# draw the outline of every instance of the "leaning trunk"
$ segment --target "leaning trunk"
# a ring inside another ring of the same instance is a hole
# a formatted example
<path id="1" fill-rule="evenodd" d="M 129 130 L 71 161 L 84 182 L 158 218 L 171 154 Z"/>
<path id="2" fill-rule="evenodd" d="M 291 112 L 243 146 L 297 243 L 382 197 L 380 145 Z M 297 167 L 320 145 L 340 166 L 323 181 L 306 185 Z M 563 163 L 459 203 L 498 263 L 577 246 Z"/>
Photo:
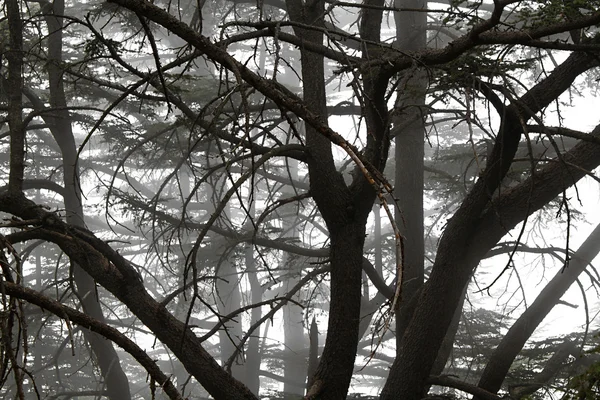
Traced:
<path id="1" fill-rule="evenodd" d="M 598 225 L 573 256 L 568 266 L 558 271 L 552 280 L 548 283 L 528 309 L 516 320 L 492 354 L 481 376 L 478 386 L 490 392 L 495 393 L 499 390 L 513 362 L 531 335 L 572 284 L 598 254 L 600 250 L 600 225 Z"/>
<path id="2" fill-rule="evenodd" d="M 47 67 L 49 78 L 50 106 L 55 109 L 55 115 L 50 124 L 52 133 L 62 152 L 64 192 L 64 200 L 67 222 L 76 226 L 84 226 L 84 219 L 77 161 L 77 152 L 70 119 L 62 78 L 63 72 L 60 68 L 62 57 L 62 18 L 57 17 L 64 14 L 64 3 L 60 0 L 53 2 L 52 14 L 47 15 L 46 20 L 49 32 L 48 39 L 48 62 Z M 101 336 L 89 330 L 84 330 L 84 334 L 95 356 L 105 383 L 109 399 L 114 400 L 127 400 L 131 398 L 128 380 L 121 367 L 118 355 L 110 342 Z M 93 318 L 101 322 L 105 321 L 98 297 L 95 282 L 81 267 L 74 263 L 73 273 L 84 311 Z"/>

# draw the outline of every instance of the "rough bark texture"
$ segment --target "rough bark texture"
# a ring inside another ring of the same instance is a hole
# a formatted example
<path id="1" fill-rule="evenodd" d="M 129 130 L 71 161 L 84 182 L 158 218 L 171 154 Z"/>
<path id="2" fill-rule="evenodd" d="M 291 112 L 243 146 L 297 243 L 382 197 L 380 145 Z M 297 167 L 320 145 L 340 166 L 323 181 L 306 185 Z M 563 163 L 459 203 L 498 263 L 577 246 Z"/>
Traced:
<path id="1" fill-rule="evenodd" d="M 19 2 L 15 0 L 9 0 L 6 4 L 8 20 L 9 34 L 9 47 L 5 52 L 8 63 L 8 74 L 7 83 L 4 89 L 8 98 L 8 122 L 10 133 L 10 161 L 9 190 L 17 191 L 21 191 L 23 187 L 23 183 L 25 164 L 25 134 L 22 117 L 22 100 L 23 80 L 22 76 L 23 60 L 23 24 L 21 18 L 19 6 Z"/>
<path id="2" fill-rule="evenodd" d="M 422 392 L 462 294 L 462 290 L 479 262 L 485 254 L 506 232 L 542 206 L 583 176 L 581 172 L 571 171 L 571 179 L 560 179 L 564 172 L 574 169 L 560 163 L 549 166 L 544 170 L 553 170 L 555 181 L 547 182 L 543 179 L 544 173 L 536 173 L 534 182 L 527 181 L 517 187 L 527 189 L 519 199 L 513 199 L 514 203 L 507 202 L 510 194 L 514 193 L 515 189 L 503 195 L 490 206 L 489 201 L 508 170 L 518 146 L 521 134 L 520 118 L 527 120 L 534 113 L 545 107 L 572 84 L 573 80 L 581 73 L 595 65 L 596 61 L 590 55 L 574 53 L 545 79 L 530 90 L 517 102 L 518 106 L 510 106 L 505 113 L 494 148 L 483 173 L 453 217 L 449 221 L 440 242 L 436 259 L 429 279 L 423 287 L 414 315 L 402 340 L 399 355 L 394 362 L 381 396 L 383 400 L 398 398 L 405 400 L 416 400 L 421 398 Z M 578 154 L 589 149 L 589 162 L 596 165 L 598 161 L 592 153 L 600 150 L 600 146 L 585 143 L 586 148 L 576 147 L 571 151 Z M 587 170 L 594 169 L 584 165 L 587 157 L 570 158 L 566 155 L 563 159 L 573 160 Z M 544 203 L 537 203 L 541 197 L 545 197 Z M 542 191 L 549 197 L 541 196 Z"/>
<path id="3" fill-rule="evenodd" d="M 314 379 L 314 383 L 307 393 L 308 398 L 331 399 L 345 398 L 353 371 L 359 332 L 363 252 L 366 220 L 374 198 L 374 191 L 353 192 L 349 189 L 335 167 L 331 150 L 331 142 L 312 126 L 308 125 L 306 129 L 306 143 L 308 150 L 308 164 L 310 179 L 310 190 L 330 233 L 331 295 L 327 338 Z M 321 116 L 327 116 L 326 98 L 325 93 L 323 56 L 301 49 L 301 60 L 304 100 L 311 110 Z M 306 24 L 323 26 L 324 1 L 318 1 L 303 4 L 296 0 L 291 0 L 286 3 L 292 20 Z M 322 43 L 323 37 L 322 32 L 300 29 L 296 29 L 296 34 L 308 42 Z M 361 177 L 357 181 L 365 181 Z"/>

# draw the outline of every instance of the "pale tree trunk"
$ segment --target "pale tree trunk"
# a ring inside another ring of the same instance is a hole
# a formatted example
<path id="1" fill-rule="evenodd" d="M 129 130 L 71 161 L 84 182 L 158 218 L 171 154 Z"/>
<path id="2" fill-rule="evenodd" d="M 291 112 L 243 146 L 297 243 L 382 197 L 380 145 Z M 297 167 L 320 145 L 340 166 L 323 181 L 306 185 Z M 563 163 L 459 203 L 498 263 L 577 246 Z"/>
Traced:
<path id="1" fill-rule="evenodd" d="M 260 334 L 261 330 L 260 327 L 248 338 L 245 350 L 239 354 L 243 354 L 243 370 L 240 372 L 241 376 L 240 380 L 249 388 L 252 393 L 258 396 L 260 388 L 260 369 L 262 358 L 260 351 Z M 254 245 L 248 242 L 244 246 L 244 260 L 246 276 L 250 285 L 250 295 L 248 301 L 252 304 L 256 304 L 262 301 L 264 291 L 258 278 L 254 256 Z M 261 307 L 253 307 L 250 312 L 250 320 L 249 327 L 254 326 L 260 319 L 262 315 Z M 255 202 L 253 201 L 248 207 L 248 218 L 255 219 Z M 251 230 L 254 227 L 250 224 L 248 224 Z M 242 319 L 242 314 L 238 317 Z"/>
<path id="2" fill-rule="evenodd" d="M 283 308 L 284 338 L 284 393 L 291 398 L 298 398 L 304 395 L 305 379 L 307 374 L 306 353 L 307 346 L 303 323 L 303 309 L 294 302 L 288 302 Z M 281 270 L 288 270 L 285 286 L 287 292 L 299 283 L 301 278 L 302 268 L 302 258 L 285 254 L 281 264 Z M 295 239 L 299 237 L 297 221 L 294 217 L 298 211 L 297 204 L 286 207 L 282 207 L 282 211 L 285 215 L 283 219 L 283 232 L 290 232 L 285 236 Z M 298 164 L 296 160 L 288 160 L 289 175 L 293 182 L 298 179 Z M 289 190 L 283 193 L 284 198 L 296 195 L 293 191 Z M 300 291 L 291 299 L 300 302 Z"/>
<path id="3" fill-rule="evenodd" d="M 216 295 L 217 309 L 221 319 L 241 307 L 240 278 L 236 264 L 230 259 L 233 255 L 228 253 L 234 250 L 227 247 L 227 239 L 222 240 L 217 240 L 213 247 L 214 254 L 217 254 L 216 277 L 217 275 L 216 286 L 217 291 Z M 224 324 L 219 331 L 220 355 L 223 367 L 232 355 L 237 352 L 237 356 L 231 365 L 231 371 L 232 376 L 241 381 L 245 377 L 244 370 L 243 349 L 238 350 L 238 344 L 242 337 L 242 320 L 243 314 L 239 314 L 229 320 L 223 320 Z M 224 212 L 229 215 L 229 205 L 227 205 Z M 213 214 L 209 211 L 208 215 Z"/>
<path id="4" fill-rule="evenodd" d="M 302 308 L 292 302 L 288 302 L 283 308 L 284 338 L 284 391 L 286 396 L 290 398 L 301 398 L 304 394 L 305 381 L 307 374 L 307 365 L 306 354 L 307 346 L 303 321 L 303 315 Z M 292 288 L 299 282 L 300 278 L 301 266 L 295 257 L 285 256 L 284 261 L 289 269 L 289 276 L 286 281 L 286 292 Z M 291 299 L 298 300 L 298 293 Z"/>
<path id="5" fill-rule="evenodd" d="M 217 267 L 217 296 L 218 311 L 221 317 L 225 316 L 240 308 L 241 304 L 241 295 L 239 289 L 239 278 L 238 271 L 234 263 L 226 259 L 221 261 Z M 236 352 L 237 346 L 242 336 L 242 326 L 241 322 L 242 314 L 224 322 L 223 328 L 219 332 L 219 339 L 221 352 L 220 356 L 223 364 L 224 365 L 232 355 Z M 236 379 L 242 380 L 244 376 L 243 357 L 243 351 L 240 351 L 237 356 L 231 367 L 231 373 Z"/>
<path id="6" fill-rule="evenodd" d="M 191 276 L 185 277 L 187 254 L 185 249 L 189 246 L 192 240 L 189 230 L 182 228 L 177 235 L 180 241 L 175 246 L 174 250 L 177 256 L 177 263 L 175 267 L 178 272 L 178 286 L 181 287 L 190 283 Z M 182 363 L 177 360 L 173 364 L 173 374 L 183 396 L 187 393 L 191 394 L 197 386 L 194 380 L 190 379 L 190 375 L 186 370 Z M 179 193 L 172 193 L 173 196 L 181 195 L 183 199 L 187 199 L 191 194 L 191 187 L 190 178 L 192 175 L 190 170 L 186 163 L 183 163 L 177 173 L 177 184 Z M 191 296 L 193 291 L 190 286 L 190 289 L 185 290 L 177 296 L 174 311 L 174 316 L 180 321 L 185 322 L 188 317 L 189 308 L 191 304 Z M 184 215 L 181 220 L 186 220 Z"/>
<path id="7" fill-rule="evenodd" d="M 424 217 L 423 208 L 424 170 L 425 98 L 427 86 L 427 76 L 424 70 L 415 64 L 414 68 L 405 71 L 401 78 L 396 105 L 399 115 L 394 119 L 395 141 L 395 196 L 398 201 L 395 219 L 404 241 L 403 278 L 402 301 L 396 315 L 396 349 L 400 352 L 400 340 L 412 316 L 412 306 L 415 302 L 411 300 L 420 290 L 424 280 Z M 426 27 L 426 12 L 413 12 L 404 11 L 395 13 L 397 45 L 401 51 L 417 51 L 426 47 L 427 32 Z M 426 10 L 427 2 L 423 0 L 395 0 L 395 7 Z"/>
<path id="8" fill-rule="evenodd" d="M 245 373 L 243 382 L 250 390 L 254 394 L 258 396 L 260 389 L 260 370 L 262 359 L 261 353 L 260 338 L 261 327 L 259 327 L 248 340 L 245 355 Z M 264 290 L 258 278 L 257 266 L 254 257 L 254 245 L 246 242 L 244 252 L 246 273 L 250 286 L 250 300 L 251 304 L 257 304 L 263 300 Z M 253 307 L 250 313 L 250 327 L 255 325 L 259 321 L 262 316 L 262 311 L 261 307 Z M 261 45 L 259 55 L 259 69 L 261 73 L 265 71 L 266 57 L 266 53 L 265 48 Z M 249 206 L 249 217 L 254 221 L 255 215 L 255 200 Z M 254 190 L 254 188 L 249 189 Z"/>
<path id="9" fill-rule="evenodd" d="M 512 364 L 526 342 L 546 316 L 554 307 L 572 284 L 600 252 L 600 224 L 593 231 L 575 253 L 566 268 L 558 270 L 555 276 L 544 288 L 527 310 L 516 320 L 492 354 L 483 372 L 478 384 L 479 387 L 493 393 L 499 390 Z"/>
<path id="10" fill-rule="evenodd" d="M 293 302 L 288 302 L 283 308 L 284 346 L 283 370 L 284 382 L 283 392 L 293 398 L 298 398 L 304 395 L 307 375 L 306 352 L 308 344 L 305 336 L 303 324 L 303 310 Z M 285 286 L 285 292 L 294 287 L 301 278 L 302 270 L 301 259 L 294 255 L 284 254 L 280 265 L 283 271 L 288 271 Z M 297 205 L 293 204 L 279 208 L 285 216 L 283 220 L 283 229 L 286 237 L 295 238 L 300 236 L 296 225 L 298 221 L 293 217 L 298 211 Z M 285 176 L 290 178 L 292 182 L 298 180 L 298 161 L 290 159 L 286 162 L 288 170 L 284 172 Z M 287 73 L 280 77 L 282 83 L 294 87 L 299 87 L 301 84 L 296 74 Z M 292 187 L 286 187 L 282 193 L 282 198 L 291 197 L 297 194 Z M 287 46 L 282 49 L 284 59 L 294 58 L 294 53 Z M 292 299 L 298 302 L 300 293 L 298 293 Z M 304 123 L 299 123 L 297 127 L 304 127 Z"/>
<path id="11" fill-rule="evenodd" d="M 308 356 L 307 377 L 308 375 L 307 384 L 307 391 L 311 388 L 314 379 L 313 378 L 317 369 L 318 365 L 319 351 L 319 336 L 318 327 L 316 322 L 316 318 L 314 316 L 310 325 L 309 336 L 309 352 Z"/>
<path id="12" fill-rule="evenodd" d="M 75 226 L 84 226 L 84 216 L 81 198 L 81 189 L 77 164 L 77 151 L 72 129 L 62 78 L 63 72 L 60 67 L 62 60 L 62 34 L 63 24 L 61 16 L 64 12 L 64 4 L 62 0 L 56 0 L 46 17 L 49 32 L 48 39 L 48 59 L 47 68 L 49 79 L 50 106 L 55 109 L 52 114 L 56 117 L 49 118 L 51 132 L 61 150 L 62 156 L 64 179 L 64 200 L 67 222 Z M 94 354 L 103 377 L 108 396 L 112 400 L 127 400 L 131 399 L 128 380 L 120 365 L 119 358 L 111 342 L 97 334 L 87 330 L 83 330 L 86 339 L 89 343 Z M 100 321 L 105 322 L 104 316 L 100 305 L 94 280 L 82 269 L 78 265 L 73 264 L 73 273 L 79 297 L 85 312 L 92 317 Z"/>
<path id="13" fill-rule="evenodd" d="M 262 358 L 260 352 L 260 328 L 249 338 L 246 351 L 245 370 L 245 379 L 243 382 L 254 394 L 258 396 L 260 387 L 260 381 L 259 377 Z M 254 305 L 262 300 L 263 294 L 263 290 L 258 279 L 254 258 L 253 245 L 248 242 L 245 249 L 246 268 L 250 284 L 251 296 L 251 301 Z M 260 307 L 254 307 L 251 312 L 250 326 L 253 326 L 261 318 L 262 312 Z"/>
<path id="14" fill-rule="evenodd" d="M 231 259 L 234 255 L 234 249 L 229 248 L 227 239 L 223 237 L 213 237 L 211 241 L 210 247 L 204 250 L 205 257 L 203 262 L 205 269 L 215 268 L 215 299 L 219 320 L 222 324 L 218 332 L 220 352 L 217 358 L 221 360 L 221 364 L 224 368 L 231 356 L 236 352 L 237 356 L 231 365 L 230 374 L 240 381 L 244 378 L 243 361 L 243 351 L 237 351 L 237 346 L 242 336 L 242 314 L 237 315 L 231 319 L 225 319 L 226 316 L 241 307 L 241 296 L 239 284 L 240 277 L 236 265 Z M 209 180 L 207 198 L 208 209 L 206 214 L 209 218 L 215 211 L 216 206 L 221 200 L 219 194 L 225 192 L 228 184 L 227 178 L 225 176 Z M 223 217 L 230 218 L 230 207 L 228 203 L 223 210 Z M 214 222 L 219 225 L 219 218 Z"/>

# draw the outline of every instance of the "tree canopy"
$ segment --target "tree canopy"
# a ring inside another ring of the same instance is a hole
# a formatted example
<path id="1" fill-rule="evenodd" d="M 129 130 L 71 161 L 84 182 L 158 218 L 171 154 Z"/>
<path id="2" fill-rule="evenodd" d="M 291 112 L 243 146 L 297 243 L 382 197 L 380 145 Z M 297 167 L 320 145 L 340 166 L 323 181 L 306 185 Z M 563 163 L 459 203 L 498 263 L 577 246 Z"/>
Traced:
<path id="1" fill-rule="evenodd" d="M 592 262 L 600 250 L 598 211 L 600 127 L 596 113 L 600 60 L 600 1 L 262 0 L 177 1 L 117 0 L 84 2 L 5 0 L 0 17 L 0 123 L 0 210 L 3 218 L 0 224 L 0 393 L 7 398 L 183 398 L 250 399 L 273 397 L 337 400 L 366 393 L 384 400 L 456 397 L 490 400 L 552 397 L 593 398 L 598 395 L 596 312 L 599 275 Z M 570 330 L 559 334 L 538 329 L 553 308 L 579 317 Z M 573 285 L 581 291 L 578 300 L 566 295 Z"/>

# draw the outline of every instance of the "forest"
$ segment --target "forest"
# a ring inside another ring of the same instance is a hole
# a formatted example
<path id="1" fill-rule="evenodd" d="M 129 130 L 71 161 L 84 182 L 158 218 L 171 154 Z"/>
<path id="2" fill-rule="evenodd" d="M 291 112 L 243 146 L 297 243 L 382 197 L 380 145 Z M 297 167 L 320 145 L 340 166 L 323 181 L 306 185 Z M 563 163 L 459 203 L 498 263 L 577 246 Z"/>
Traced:
<path id="1" fill-rule="evenodd" d="M 600 399 L 600 274 L 594 262 L 600 250 L 600 0 L 436 0 L 3 0 L 0 9 L 0 397 L 7 399 L 199 399 L 236 400 L 283 399 L 477 400 Z"/>

